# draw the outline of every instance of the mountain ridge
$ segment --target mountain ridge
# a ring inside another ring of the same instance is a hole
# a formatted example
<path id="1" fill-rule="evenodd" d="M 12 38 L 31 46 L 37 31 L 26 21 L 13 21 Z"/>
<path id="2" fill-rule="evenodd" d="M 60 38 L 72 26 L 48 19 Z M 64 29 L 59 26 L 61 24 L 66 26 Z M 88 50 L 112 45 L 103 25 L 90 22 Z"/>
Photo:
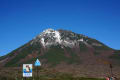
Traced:
<path id="1" fill-rule="evenodd" d="M 67 45 L 67 42 L 70 46 L 70 43 L 73 47 L 75 44 L 76 42 L 76 45 L 78 41 L 81 42 L 79 41 L 83 42 L 84 41 L 87 45 L 87 41 L 88 41 L 89 44 L 91 42 L 87 40 L 91 38 L 81 34 L 77 34 L 71 31 L 61 30 L 57 30 L 59 31 L 51 29 L 47 29 L 45 30 L 32 40 L 32 42 L 37 42 L 35 41 L 40 42 L 41 42 L 44 47 L 46 42 L 46 45 L 61 44 L 65 46 L 66 43 L 66 46 L 71 47 Z M 102 43 L 101 43 L 94 39 L 91 39 L 97 42 L 92 44 L 92 45 L 97 46 L 101 46 L 104 44 Z M 53 44 L 51 43 L 54 42 Z"/>

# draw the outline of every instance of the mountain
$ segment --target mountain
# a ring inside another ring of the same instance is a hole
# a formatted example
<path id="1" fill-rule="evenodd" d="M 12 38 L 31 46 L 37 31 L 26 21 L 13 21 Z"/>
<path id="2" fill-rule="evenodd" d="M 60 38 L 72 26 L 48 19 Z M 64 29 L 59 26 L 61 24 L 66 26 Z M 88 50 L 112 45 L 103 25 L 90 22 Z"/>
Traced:
<path id="1" fill-rule="evenodd" d="M 38 35 L 33 39 L 19 48 L 15 50 L 4 56 L 0 57 L 0 66 L 3 67 L 19 67 L 26 63 L 34 63 L 37 58 L 41 61 L 43 67 L 49 68 L 53 68 L 59 71 L 76 73 L 83 72 L 84 75 L 91 74 L 90 72 L 92 69 L 93 73 L 93 74 L 100 75 L 100 74 L 96 74 L 96 70 L 97 71 L 102 74 L 103 76 L 105 72 L 108 73 L 109 65 L 110 64 L 114 65 L 114 68 L 118 70 L 115 71 L 120 71 L 119 67 L 120 61 L 120 52 L 119 50 L 115 50 L 109 47 L 95 39 L 93 39 L 87 36 L 80 34 L 75 33 L 71 31 L 63 30 L 59 30 L 47 29 Z M 105 71 L 103 70 L 107 70 Z"/>

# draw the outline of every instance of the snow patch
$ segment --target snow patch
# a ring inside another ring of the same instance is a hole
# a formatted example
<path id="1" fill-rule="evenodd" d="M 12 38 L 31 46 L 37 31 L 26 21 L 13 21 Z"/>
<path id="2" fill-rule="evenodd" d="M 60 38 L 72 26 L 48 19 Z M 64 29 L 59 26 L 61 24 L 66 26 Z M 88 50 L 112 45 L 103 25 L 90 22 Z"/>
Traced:
<path id="1" fill-rule="evenodd" d="M 45 45 L 44 38 L 41 38 L 41 42 L 44 47 L 45 47 Z"/>
<path id="2" fill-rule="evenodd" d="M 61 37 L 59 32 L 57 31 L 55 31 L 55 36 L 53 37 L 56 37 L 56 42 L 61 43 Z"/>
<path id="3" fill-rule="evenodd" d="M 40 41 L 44 47 L 48 45 L 51 45 L 55 43 L 59 43 L 60 44 L 61 43 L 61 39 L 60 32 L 52 29 L 47 29 L 43 31 L 39 36 L 39 37 L 41 40 Z M 50 39 L 54 39 L 56 41 L 54 41 L 48 42 L 50 41 L 46 42 L 45 43 L 45 39 L 46 37 Z"/>
<path id="4" fill-rule="evenodd" d="M 82 39 L 77 40 L 83 42 L 84 41 L 83 37 Z"/>

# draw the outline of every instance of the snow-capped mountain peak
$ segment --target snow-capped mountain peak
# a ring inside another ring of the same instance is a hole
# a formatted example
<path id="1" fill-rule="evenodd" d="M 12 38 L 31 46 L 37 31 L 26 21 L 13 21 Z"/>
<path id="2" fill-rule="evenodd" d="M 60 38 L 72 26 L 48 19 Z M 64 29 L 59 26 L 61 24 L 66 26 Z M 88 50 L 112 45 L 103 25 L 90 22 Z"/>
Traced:
<path id="1" fill-rule="evenodd" d="M 43 47 L 47 47 L 53 45 L 59 45 L 57 44 L 68 47 L 73 47 L 77 45 L 79 45 L 79 43 L 85 43 L 86 42 L 87 43 L 88 42 L 88 38 L 86 36 L 79 34 L 74 33 L 74 32 L 63 30 L 58 30 L 50 29 L 51 28 L 45 30 L 32 40 L 31 44 L 36 43 L 36 41 L 38 45 L 38 43 L 42 44 Z M 98 44 L 97 42 L 96 44 Z"/>
<path id="2" fill-rule="evenodd" d="M 61 43 L 61 39 L 60 32 L 56 30 L 52 29 L 47 29 L 45 30 L 41 33 L 32 41 L 37 42 L 39 41 L 44 47 L 48 45 L 56 44 L 60 44 Z"/>

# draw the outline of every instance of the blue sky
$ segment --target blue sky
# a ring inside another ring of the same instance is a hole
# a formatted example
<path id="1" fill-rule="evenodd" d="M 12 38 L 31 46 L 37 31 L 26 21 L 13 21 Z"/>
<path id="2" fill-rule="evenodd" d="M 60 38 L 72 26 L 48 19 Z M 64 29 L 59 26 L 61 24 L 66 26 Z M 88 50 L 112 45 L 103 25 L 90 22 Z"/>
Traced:
<path id="1" fill-rule="evenodd" d="M 86 35 L 92 38 L 94 38 L 102 42 L 112 48 L 116 49 L 120 49 L 120 36 L 119 38 L 120 32 L 120 0 L 0 0 L 0 56 L 4 55 L 8 53 L 26 43 L 45 29 L 49 28 L 58 29 L 62 29 L 71 30 L 74 32 Z"/>

